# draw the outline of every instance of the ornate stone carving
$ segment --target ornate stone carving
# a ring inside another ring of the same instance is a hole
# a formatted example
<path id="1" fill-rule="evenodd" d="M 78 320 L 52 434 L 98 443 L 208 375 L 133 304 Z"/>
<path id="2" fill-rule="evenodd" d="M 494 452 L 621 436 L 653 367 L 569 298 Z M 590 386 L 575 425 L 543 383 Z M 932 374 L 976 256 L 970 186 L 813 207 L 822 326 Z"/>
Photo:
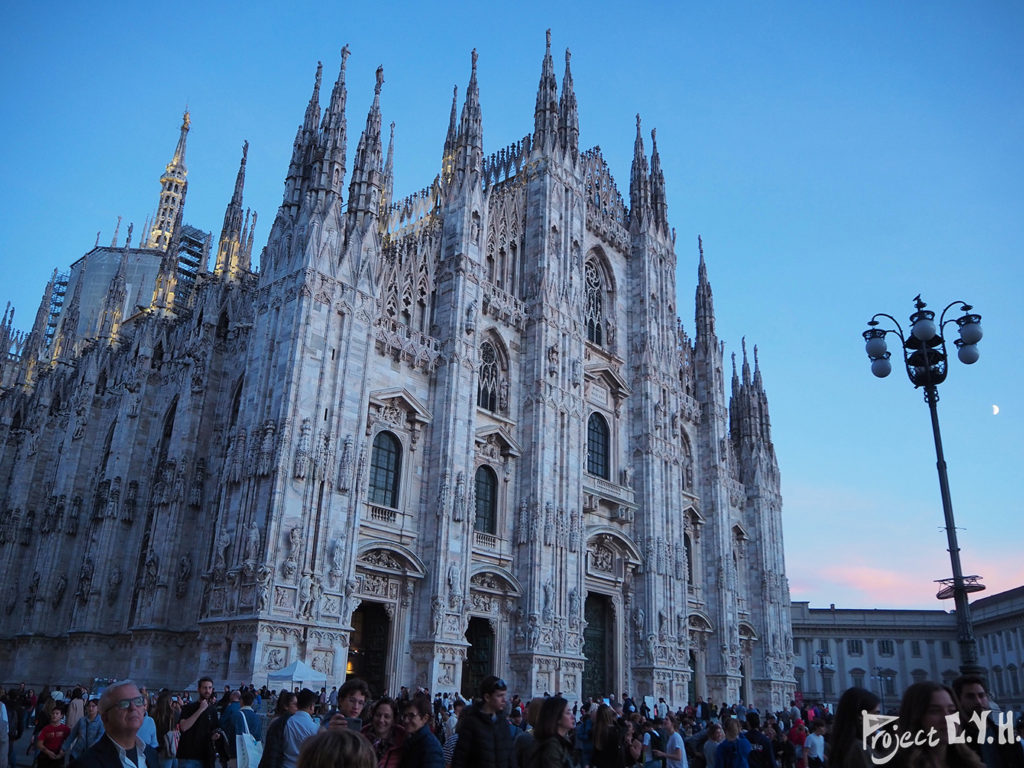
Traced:
<path id="1" fill-rule="evenodd" d="M 183 598 L 187 592 L 188 588 L 188 584 L 192 574 L 192 559 L 190 555 L 186 553 L 179 558 L 176 574 L 175 587 L 175 596 L 179 599 Z"/>
<path id="2" fill-rule="evenodd" d="M 351 434 L 344 439 L 341 459 L 339 469 L 339 477 L 338 484 L 341 491 L 348 491 L 352 484 L 351 479 L 354 445 L 354 440 Z"/>
<path id="3" fill-rule="evenodd" d="M 462 522 L 465 516 L 466 504 L 465 476 L 463 472 L 459 472 L 456 477 L 455 494 L 452 515 L 453 522 Z"/>

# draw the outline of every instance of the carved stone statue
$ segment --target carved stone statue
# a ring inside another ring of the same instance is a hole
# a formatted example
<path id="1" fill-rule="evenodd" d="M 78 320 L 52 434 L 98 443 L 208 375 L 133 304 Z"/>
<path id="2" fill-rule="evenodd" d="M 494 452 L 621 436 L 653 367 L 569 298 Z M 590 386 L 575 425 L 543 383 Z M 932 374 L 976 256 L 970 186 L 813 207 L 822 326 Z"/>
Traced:
<path id="1" fill-rule="evenodd" d="M 94 570 L 93 562 L 91 558 L 86 555 L 79 576 L 79 585 L 76 595 L 81 603 L 87 603 L 91 593 Z"/>
<path id="2" fill-rule="evenodd" d="M 255 521 L 251 521 L 247 529 L 246 534 L 244 557 L 246 563 L 255 563 L 259 553 L 260 537 L 259 529 Z"/>
<path id="3" fill-rule="evenodd" d="M 52 605 L 56 609 L 60 604 L 66 591 L 67 583 L 67 578 L 62 573 L 58 579 L 54 588 Z"/>
<path id="4" fill-rule="evenodd" d="M 185 596 L 188 588 L 188 582 L 192 573 L 192 559 L 190 555 L 186 554 L 179 559 L 176 577 L 175 591 L 176 597 L 180 599 Z"/>

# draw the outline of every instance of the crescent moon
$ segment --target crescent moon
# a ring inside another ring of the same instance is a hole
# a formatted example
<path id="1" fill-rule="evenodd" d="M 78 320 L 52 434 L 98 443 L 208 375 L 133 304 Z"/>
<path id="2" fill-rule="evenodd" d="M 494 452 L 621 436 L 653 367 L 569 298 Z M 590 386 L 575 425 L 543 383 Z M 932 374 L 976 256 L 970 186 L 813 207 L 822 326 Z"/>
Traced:
<path id="1" fill-rule="evenodd" d="M 998 414 L 1000 410 L 998 405 L 993 404 L 992 407 L 992 412 L 993 416 Z"/>

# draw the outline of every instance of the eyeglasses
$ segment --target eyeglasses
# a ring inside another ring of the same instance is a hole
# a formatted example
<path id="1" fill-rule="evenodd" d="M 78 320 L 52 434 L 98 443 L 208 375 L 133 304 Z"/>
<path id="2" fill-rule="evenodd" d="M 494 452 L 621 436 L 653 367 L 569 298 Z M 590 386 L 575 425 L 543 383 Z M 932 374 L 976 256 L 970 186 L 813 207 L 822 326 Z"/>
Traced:
<path id="1" fill-rule="evenodd" d="M 118 700 L 108 707 L 105 711 L 109 711 L 112 709 L 117 709 L 128 710 L 131 706 L 140 707 L 145 706 L 145 699 L 142 695 L 134 697 Z"/>

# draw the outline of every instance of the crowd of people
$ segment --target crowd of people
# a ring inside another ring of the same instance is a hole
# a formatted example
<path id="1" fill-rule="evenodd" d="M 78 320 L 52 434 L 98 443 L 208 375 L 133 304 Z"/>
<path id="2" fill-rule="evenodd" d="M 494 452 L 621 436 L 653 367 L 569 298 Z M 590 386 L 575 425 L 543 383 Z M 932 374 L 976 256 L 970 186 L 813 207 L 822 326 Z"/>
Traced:
<path id="1" fill-rule="evenodd" d="M 29 751 L 37 768 L 415 768 L 824 768 L 865 768 L 882 764 L 907 768 L 1024 768 L 1021 721 L 997 720 L 982 677 L 959 677 L 951 688 L 932 682 L 913 683 L 903 694 L 897 719 L 878 718 L 880 699 L 865 689 L 851 688 L 842 693 L 834 712 L 817 703 L 764 713 L 741 703 L 729 705 L 698 701 L 672 711 L 662 699 L 653 708 L 626 695 L 571 703 L 559 694 L 525 700 L 509 695 L 503 679 L 486 677 L 473 700 L 403 688 L 396 696 L 374 698 L 365 682 L 353 678 L 337 689 L 274 691 L 246 686 L 217 693 L 210 678 L 199 679 L 196 696 L 163 690 L 153 694 L 129 680 L 114 683 L 95 696 L 78 686 L 67 695 L 44 688 L 38 697 L 24 686 L 0 692 L 0 732 L 0 768 L 15 767 L 14 743 L 31 728 Z"/>

